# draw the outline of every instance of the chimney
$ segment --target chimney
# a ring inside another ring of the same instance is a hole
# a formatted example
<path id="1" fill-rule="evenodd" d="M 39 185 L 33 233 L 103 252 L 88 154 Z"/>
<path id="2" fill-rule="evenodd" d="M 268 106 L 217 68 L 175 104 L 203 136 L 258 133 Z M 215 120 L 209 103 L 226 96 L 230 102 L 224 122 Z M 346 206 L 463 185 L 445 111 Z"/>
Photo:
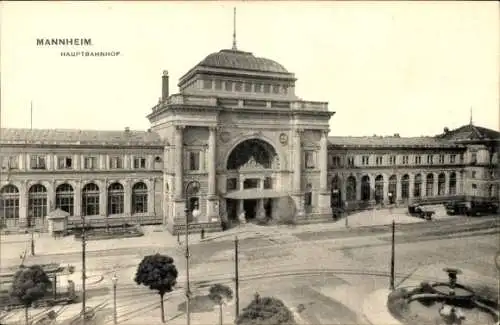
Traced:
<path id="1" fill-rule="evenodd" d="M 395 137 L 399 138 L 400 136 L 400 134 L 399 133 L 395 133 L 394 136 Z"/>
<path id="2" fill-rule="evenodd" d="M 169 94 L 169 80 L 168 71 L 166 70 L 163 71 L 162 80 L 162 94 L 161 98 L 162 100 L 166 100 L 168 98 Z"/>

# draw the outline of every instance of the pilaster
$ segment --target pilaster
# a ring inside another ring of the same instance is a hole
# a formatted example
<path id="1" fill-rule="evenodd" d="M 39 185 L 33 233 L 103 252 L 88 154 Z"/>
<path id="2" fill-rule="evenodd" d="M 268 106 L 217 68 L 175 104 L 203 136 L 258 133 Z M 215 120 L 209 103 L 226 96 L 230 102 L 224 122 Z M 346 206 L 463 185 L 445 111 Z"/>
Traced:
<path id="1" fill-rule="evenodd" d="M 102 185 L 100 189 L 99 209 L 99 213 L 101 217 L 105 217 L 108 215 L 107 210 L 107 197 L 108 187 L 108 183 L 107 178 L 106 180 L 102 182 Z"/>
<path id="2" fill-rule="evenodd" d="M 73 200 L 74 206 L 74 217 L 76 217 L 80 218 L 82 214 L 81 210 L 82 206 L 82 185 L 80 180 L 75 181 L 74 196 L 74 202 Z"/>
<path id="3" fill-rule="evenodd" d="M 450 195 L 449 186 L 450 182 L 448 181 L 450 181 L 450 177 L 449 172 L 446 172 L 445 175 L 445 180 L 444 187 L 445 187 L 444 191 L 444 195 L 446 196 Z"/>
<path id="4" fill-rule="evenodd" d="M 148 193 L 148 211 L 147 211 L 149 215 L 155 215 L 155 202 L 156 194 L 155 196 L 156 186 L 156 182 L 154 178 L 150 178 L 149 180 Z"/>
<path id="5" fill-rule="evenodd" d="M 175 191 L 175 196 L 176 200 L 183 200 L 183 171 L 184 167 L 183 160 L 183 138 L 184 126 L 179 125 L 175 127 L 176 132 L 175 135 L 175 187 L 174 185 Z"/>
<path id="6" fill-rule="evenodd" d="M 132 189 L 131 180 L 127 179 L 123 182 L 125 183 L 124 190 L 124 214 L 126 217 L 131 216 L 132 212 Z"/>
<path id="7" fill-rule="evenodd" d="M 328 190 L 328 144 L 327 137 L 330 130 L 321 130 L 320 149 L 319 157 L 320 177 L 320 189 L 318 197 L 318 205 L 320 214 L 327 214 L 331 212 L 331 194 Z"/>
<path id="8" fill-rule="evenodd" d="M 19 226 L 22 227 L 26 227 L 27 225 L 27 216 L 28 196 L 27 181 L 24 180 L 20 182 L 19 191 Z"/>
<path id="9" fill-rule="evenodd" d="M 438 175 L 435 173 L 433 173 L 433 196 L 436 197 L 439 195 L 438 188 Z"/>

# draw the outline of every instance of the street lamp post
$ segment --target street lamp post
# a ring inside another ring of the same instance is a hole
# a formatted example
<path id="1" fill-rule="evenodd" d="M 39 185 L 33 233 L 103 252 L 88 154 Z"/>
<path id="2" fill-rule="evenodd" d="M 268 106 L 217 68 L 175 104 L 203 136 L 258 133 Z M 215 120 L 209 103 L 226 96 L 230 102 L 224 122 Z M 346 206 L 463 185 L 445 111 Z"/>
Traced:
<path id="1" fill-rule="evenodd" d="M 195 192 L 199 189 L 200 184 L 196 181 L 191 181 L 186 185 L 185 192 L 185 241 L 186 249 L 185 247 L 186 269 L 186 286 L 185 290 L 186 302 L 186 319 L 187 325 L 190 325 L 190 296 L 191 294 L 190 289 L 189 266 L 189 260 L 190 256 L 189 251 L 189 211 L 190 213 L 189 205 L 189 201 L 188 192 L 192 185 L 192 191 Z M 200 213 L 196 205 L 193 211 L 193 217 L 198 217 Z"/>
<path id="2" fill-rule="evenodd" d="M 113 318 L 114 324 L 117 324 L 117 302 L 116 295 L 117 283 L 118 279 L 115 272 L 112 278 L 113 290 Z"/>

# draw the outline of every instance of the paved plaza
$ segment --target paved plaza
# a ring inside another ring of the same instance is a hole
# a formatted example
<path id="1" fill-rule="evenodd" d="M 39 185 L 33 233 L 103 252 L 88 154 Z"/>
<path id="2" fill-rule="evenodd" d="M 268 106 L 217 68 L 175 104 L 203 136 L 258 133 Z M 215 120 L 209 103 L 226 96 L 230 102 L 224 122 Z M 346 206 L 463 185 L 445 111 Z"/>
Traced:
<path id="1" fill-rule="evenodd" d="M 396 242 L 396 283 L 400 286 L 412 286 L 424 280 L 442 279 L 444 266 L 455 266 L 464 270 L 464 281 L 496 285 L 498 277 L 493 258 L 498 248 L 498 219 L 493 217 L 483 218 L 450 217 L 438 216 L 437 220 L 429 222 L 404 215 L 403 210 L 392 209 L 360 212 L 349 217 L 349 228 L 346 229 L 344 220 L 323 224 L 289 227 L 247 225 L 221 234 L 208 234 L 207 240 L 201 240 L 199 235 L 191 235 L 191 286 L 194 296 L 192 303 L 192 324 L 214 324 L 218 322 L 218 313 L 207 297 L 209 286 L 214 283 L 224 283 L 234 287 L 234 235 L 240 238 L 239 270 L 240 278 L 240 309 L 247 305 L 255 293 L 280 297 L 294 313 L 299 324 L 371 324 L 374 317 L 384 322 L 384 316 L 377 312 L 376 296 L 384 293 L 389 287 L 390 243 L 390 228 L 386 226 L 394 219 L 397 223 Z M 137 238 L 96 241 L 88 241 L 87 267 L 88 271 L 87 306 L 102 306 L 99 312 L 104 324 L 112 324 L 112 274 L 118 276 L 117 297 L 117 311 L 119 324 L 160 324 L 159 296 L 148 289 L 134 284 L 133 279 L 138 264 L 144 255 L 159 252 L 173 256 L 179 272 L 178 285 L 175 291 L 165 297 L 165 310 L 169 324 L 185 324 L 184 305 L 185 262 L 183 245 L 176 242 L 178 238 L 154 228 L 146 228 L 145 236 Z M 73 276 L 78 288 L 81 265 L 81 243 L 71 238 L 53 239 L 42 236 L 36 239 L 37 256 L 27 256 L 27 264 L 52 262 L 75 265 L 77 271 Z M 26 248 L 28 237 L 24 235 L 8 235 L 2 239 L 2 262 L 9 260 L 11 265 L 19 261 L 19 251 Z M 56 307 L 58 324 L 63 324 L 78 313 L 81 304 Z M 224 324 L 234 323 L 235 311 L 234 300 L 224 307 Z M 7 324 L 21 324 L 22 312 L 9 314 L 2 320 Z M 30 311 L 35 318 L 47 313 L 44 308 Z"/>

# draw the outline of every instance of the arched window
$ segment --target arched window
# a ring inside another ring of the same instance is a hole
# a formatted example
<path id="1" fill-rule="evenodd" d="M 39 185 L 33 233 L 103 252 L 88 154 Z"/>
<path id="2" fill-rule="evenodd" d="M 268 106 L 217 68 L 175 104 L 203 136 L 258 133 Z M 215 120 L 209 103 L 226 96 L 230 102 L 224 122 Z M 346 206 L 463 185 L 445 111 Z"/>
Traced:
<path id="1" fill-rule="evenodd" d="M 58 208 L 69 213 L 72 217 L 74 214 L 74 192 L 72 186 L 66 183 L 59 185 L 56 190 L 56 208 Z"/>
<path id="2" fill-rule="evenodd" d="M 414 197 L 418 198 L 421 197 L 422 193 L 422 176 L 421 174 L 417 174 L 416 176 L 415 174 L 414 185 Z"/>
<path id="3" fill-rule="evenodd" d="M 356 189 L 357 191 L 356 184 L 356 179 L 354 176 L 350 176 L 347 178 L 346 187 L 346 200 L 349 201 L 356 201 Z"/>
<path id="4" fill-rule="evenodd" d="M 444 173 L 440 173 L 438 177 L 438 195 L 442 196 L 445 195 L 445 175 Z"/>
<path id="5" fill-rule="evenodd" d="M 428 173 L 426 177 L 426 197 L 428 197 L 433 196 L 434 184 L 434 176 L 432 173 Z"/>
<path id="6" fill-rule="evenodd" d="M 47 214 L 47 191 L 44 185 L 39 184 L 35 184 L 29 189 L 28 196 L 28 226 L 32 226 L 36 224 L 37 219 L 43 223 L 44 219 Z"/>
<path id="7" fill-rule="evenodd" d="M 0 191 L 0 222 L 4 225 L 4 219 L 15 219 L 15 220 L 19 219 L 19 191 L 17 187 L 11 184 L 10 184 L 3 187 Z"/>
<path id="8" fill-rule="evenodd" d="M 82 215 L 86 216 L 99 215 L 100 205 L 100 191 L 97 185 L 93 183 L 90 183 L 85 185 L 82 191 Z"/>
<path id="9" fill-rule="evenodd" d="M 451 195 L 455 195 L 456 193 L 456 188 L 457 182 L 456 173 L 454 172 L 452 172 L 449 177 L 449 194 Z"/>
<path id="10" fill-rule="evenodd" d="M 366 175 L 362 177 L 361 182 L 361 200 L 364 201 L 369 201 L 371 196 L 371 188 L 369 176 Z"/>
<path id="11" fill-rule="evenodd" d="M 107 209 L 108 207 L 108 215 L 121 214 L 125 213 L 124 212 L 124 190 L 123 186 L 119 183 L 112 183 L 108 188 L 108 204 Z"/>
<path id="12" fill-rule="evenodd" d="M 397 197 L 397 177 L 396 175 L 392 175 L 389 179 L 388 190 L 388 196 L 390 204 L 392 204 L 396 201 Z"/>
<path id="13" fill-rule="evenodd" d="M 141 182 L 135 183 L 132 189 L 132 212 L 133 214 L 138 213 L 147 213 L 148 211 L 148 189 L 145 183 Z"/>
<path id="14" fill-rule="evenodd" d="M 338 175 L 335 175 L 332 180 L 331 185 L 331 206 L 336 207 L 341 207 L 342 203 L 341 195 L 340 182 Z"/>
<path id="15" fill-rule="evenodd" d="M 401 195 L 403 200 L 407 200 L 409 197 L 410 190 L 409 183 L 409 176 L 408 174 L 404 174 L 401 180 Z"/>
<path id="16" fill-rule="evenodd" d="M 384 187 L 384 180 L 382 175 L 378 175 L 375 179 L 375 200 L 377 204 L 382 202 L 383 201 Z"/>

